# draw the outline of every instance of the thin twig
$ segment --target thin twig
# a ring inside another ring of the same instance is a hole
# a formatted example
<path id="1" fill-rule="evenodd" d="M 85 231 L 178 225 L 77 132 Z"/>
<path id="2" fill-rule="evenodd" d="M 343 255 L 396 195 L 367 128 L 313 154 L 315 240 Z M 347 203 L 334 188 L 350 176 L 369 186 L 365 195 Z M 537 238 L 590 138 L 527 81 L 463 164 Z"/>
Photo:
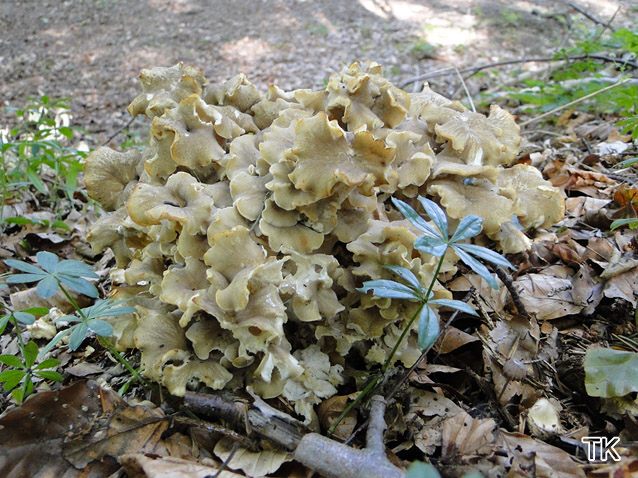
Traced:
<path id="1" fill-rule="evenodd" d="M 603 55 L 593 54 L 587 54 L 585 55 L 578 55 L 562 57 L 559 58 L 555 57 L 524 58 L 490 63 L 461 69 L 458 70 L 461 74 L 470 73 L 474 74 L 486 69 L 524 63 L 538 63 L 557 62 L 577 60 L 592 59 L 610 63 L 620 63 L 625 66 L 629 66 L 635 69 L 638 68 L 638 63 L 628 60 L 621 60 Z M 416 81 L 426 80 L 442 76 L 447 76 L 456 73 L 457 67 L 451 67 L 420 75 L 406 80 L 400 85 L 401 89 Z"/>
<path id="2" fill-rule="evenodd" d="M 507 289 L 510 294 L 513 303 L 519 314 L 527 318 L 531 318 L 525 307 L 513 283 L 513 281 L 509 274 L 501 267 L 496 267 L 495 271 L 500 280 L 501 280 Z"/>
<path id="3" fill-rule="evenodd" d="M 626 78 L 626 79 L 613 84 L 609 85 L 589 94 L 558 107 L 551 110 L 536 117 L 519 124 L 523 127 L 540 120 L 557 112 L 561 111 L 570 107 L 576 104 L 580 103 L 597 95 L 622 85 L 630 81 L 630 78 Z"/>
<path id="4" fill-rule="evenodd" d="M 239 448 L 239 444 L 238 442 L 234 442 L 232 446 L 231 451 L 217 471 L 212 477 L 213 478 L 218 478 L 224 470 L 225 470 Z"/>
<path id="5" fill-rule="evenodd" d="M 112 140 L 116 137 L 123 131 L 129 127 L 134 121 L 136 118 L 134 115 L 127 123 L 112 134 L 106 141 L 101 144 L 101 146 L 106 146 Z"/>
<path id="6" fill-rule="evenodd" d="M 464 79 L 460 72 L 458 68 L 455 67 L 456 72 L 459 79 L 462 87 L 466 95 L 470 105 L 473 112 L 477 112 L 473 101 L 471 96 Z"/>
<path id="7" fill-rule="evenodd" d="M 605 29 L 609 28 L 610 30 L 614 31 L 609 25 L 610 22 L 606 22 L 600 19 L 593 14 L 589 12 L 575 3 L 563 0 L 561 3 L 563 3 L 568 6 L 575 10 L 582 15 L 596 24 L 601 25 Z"/>

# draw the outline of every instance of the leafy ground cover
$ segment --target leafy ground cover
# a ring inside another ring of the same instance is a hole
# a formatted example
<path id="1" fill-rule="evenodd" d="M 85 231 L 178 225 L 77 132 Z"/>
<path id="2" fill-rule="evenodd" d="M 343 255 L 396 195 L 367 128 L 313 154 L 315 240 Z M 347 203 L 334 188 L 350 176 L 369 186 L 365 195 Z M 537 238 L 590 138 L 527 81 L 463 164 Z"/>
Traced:
<path id="1" fill-rule="evenodd" d="M 638 190 L 636 186 L 636 119 L 638 34 L 626 28 L 611 31 L 612 27 L 590 26 L 575 37 L 571 47 L 550 53 L 547 70 L 499 72 L 497 68 L 461 72 L 470 97 L 459 84 L 458 99 L 479 106 L 496 101 L 518 113 L 525 140 L 518 162 L 533 165 L 565 193 L 567 216 L 558 226 L 535 236 L 531 251 L 502 260 L 493 255 L 488 264 L 513 266 L 513 270 L 498 270 L 499 288 L 490 287 L 491 276 L 469 259 L 467 270 L 446 282 L 462 302 L 454 304 L 463 314 L 442 312 L 442 328 L 435 327 L 428 304 L 441 307 L 404 271 L 397 270 L 398 285 L 367 283 L 365 289 L 377 294 L 417 294 L 426 312 L 420 314 L 423 357 L 412 370 L 388 369 L 374 378 L 374 390 L 387 398 L 385 445 L 392 461 L 404 465 L 415 462 L 408 476 L 476 476 L 510 472 L 515 476 L 629 476 L 638 464 L 631 442 L 636 440 L 638 336 L 636 314 L 638 271 L 635 228 L 638 220 Z M 102 477 L 122 470 L 130 476 L 165 476 L 169 472 L 187 476 L 306 476 L 307 470 L 276 449 L 261 446 L 253 436 L 225 421 L 208 422 L 140 377 L 138 356 L 117 352 L 108 341 L 114 330 L 102 318 L 130 311 L 109 292 L 108 274 L 113 255 L 94 256 L 85 242 L 87 227 L 99 213 L 83 191 L 80 175 L 86 151 L 83 134 L 66 119 L 67 103 L 42 96 L 21 108 L 2 135 L 1 212 L 3 275 L 0 351 L 3 414 L 0 418 L 0 452 L 3 476 L 29 476 L 35 469 L 71 476 L 87 473 Z M 361 376 L 319 407 L 322 431 L 359 446 L 368 411 L 356 394 L 372 383 Z M 589 464 L 581 438 L 590 435 L 621 438 L 621 462 Z M 420 246 L 437 253 L 437 247 L 456 247 L 441 219 L 439 230 Z M 282 412 L 291 412 L 284 403 L 270 403 Z M 517 15 L 509 13 L 501 20 L 517 23 Z M 428 216 L 442 216 L 428 205 Z"/>

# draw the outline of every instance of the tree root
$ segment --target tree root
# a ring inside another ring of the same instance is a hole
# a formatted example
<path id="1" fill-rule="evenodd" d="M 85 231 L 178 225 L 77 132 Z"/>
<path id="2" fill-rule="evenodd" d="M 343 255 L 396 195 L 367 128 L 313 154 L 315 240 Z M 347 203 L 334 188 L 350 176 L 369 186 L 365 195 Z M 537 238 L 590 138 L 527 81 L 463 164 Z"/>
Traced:
<path id="1" fill-rule="evenodd" d="M 328 478 L 355 478 L 359 477 L 380 478 L 402 478 L 406 475 L 401 469 L 391 463 L 386 456 L 383 437 L 386 427 L 384 416 L 386 405 L 383 396 L 376 395 L 371 398 L 369 423 L 366 438 L 367 445 L 365 449 L 356 449 L 316 433 L 309 432 L 303 424 L 286 414 L 273 408 L 258 397 L 252 405 L 238 401 L 231 401 L 218 395 L 210 395 L 187 392 L 184 399 L 185 407 L 197 413 L 213 418 L 227 420 L 233 427 L 242 427 L 250 434 L 254 433 L 293 453 L 295 459 L 307 467 Z"/>

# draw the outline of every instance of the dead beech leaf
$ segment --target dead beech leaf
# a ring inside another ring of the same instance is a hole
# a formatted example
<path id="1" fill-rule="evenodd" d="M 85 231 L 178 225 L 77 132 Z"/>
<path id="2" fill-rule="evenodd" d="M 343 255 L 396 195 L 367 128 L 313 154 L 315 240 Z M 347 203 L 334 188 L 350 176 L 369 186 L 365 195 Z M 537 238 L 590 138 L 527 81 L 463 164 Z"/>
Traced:
<path id="1" fill-rule="evenodd" d="M 638 300 L 638 260 L 634 259 L 621 260 L 616 263 L 610 264 L 601 274 L 601 278 L 607 279 L 603 292 L 606 298 L 619 298 L 629 301 L 635 308 Z"/>
<path id="2" fill-rule="evenodd" d="M 530 460 L 533 460 L 535 467 L 535 476 L 539 478 L 585 478 L 585 474 L 581 467 L 574 461 L 568 453 L 558 448 L 520 433 L 511 433 L 501 430 L 497 435 L 496 443 L 501 446 L 504 452 L 511 457 L 516 458 L 516 454 L 520 453 Z M 513 460 L 509 476 L 529 476 L 524 470 L 515 469 L 516 463 L 518 460 Z M 499 461 L 507 461 L 508 459 L 504 457 L 498 457 Z"/>
<path id="3" fill-rule="evenodd" d="M 227 463 L 228 468 L 235 470 L 240 469 L 249 476 L 257 478 L 271 474 L 278 470 L 282 464 L 292 460 L 291 454 L 278 450 L 265 450 L 254 452 L 244 448 L 239 447 L 235 452 L 231 460 Z M 221 460 L 225 462 L 230 456 L 234 442 L 227 438 L 223 438 L 217 444 L 214 449 L 214 454 Z"/>
<path id="4" fill-rule="evenodd" d="M 160 409 L 150 409 L 142 406 L 130 407 L 114 392 L 102 389 L 93 381 L 75 383 L 59 391 L 39 393 L 27 400 L 23 406 L 11 411 L 0 420 L 0 476 L 73 478 L 77 476 L 88 477 L 108 476 L 119 468 L 115 460 L 121 454 L 134 452 L 162 452 L 166 450 L 160 441 L 161 435 L 169 424 Z"/>
<path id="5" fill-rule="evenodd" d="M 456 415 L 445 420 L 442 425 L 442 459 L 448 463 L 460 458 L 464 460 L 470 459 L 472 455 L 480 455 L 488 453 L 494 440 L 493 432 L 496 430 L 496 422 L 492 419 L 475 419 L 463 411 Z"/>
<path id="6" fill-rule="evenodd" d="M 326 430 L 330 428 L 334 422 L 348 405 L 348 401 L 355 398 L 353 395 L 341 395 L 334 396 L 323 401 L 319 406 L 317 412 L 322 429 Z M 346 440 L 353 432 L 357 422 L 356 413 L 354 409 L 343 418 L 334 431 L 335 437 Z"/>
<path id="7" fill-rule="evenodd" d="M 211 460 L 205 459 L 200 463 L 194 461 L 171 457 L 163 457 L 137 453 L 139 454 L 129 454 L 121 456 L 119 460 L 129 478 L 203 478 L 217 476 L 220 478 L 240 478 L 244 476 L 225 470 L 218 474 L 219 470 L 219 465 Z"/>
<path id="8" fill-rule="evenodd" d="M 569 315 L 578 314 L 585 306 L 574 301 L 572 279 L 561 267 L 553 266 L 540 273 L 526 274 L 513 282 L 527 311 L 535 315 L 538 320 L 550 320 Z"/>
<path id="9" fill-rule="evenodd" d="M 441 354 L 447 354 L 469 343 L 476 342 L 480 340 L 476 337 L 460 330 L 456 327 L 450 326 L 445 331 L 442 338 L 435 349 Z"/>
<path id="10" fill-rule="evenodd" d="M 594 278 L 592 269 L 586 264 L 582 264 L 579 270 L 574 277 L 572 295 L 574 302 L 585 305 L 582 311 L 585 315 L 592 315 L 603 297 L 603 285 Z"/>
<path id="11" fill-rule="evenodd" d="M 107 476 L 117 470 L 119 466 L 113 461 L 95 462 L 77 469 L 63 458 L 63 450 L 69 437 L 82 439 L 90 432 L 93 420 L 101 414 L 101 406 L 99 397 L 100 389 L 94 382 L 79 382 L 59 391 L 47 391 L 32 396 L 20 407 L 10 411 L 0 419 L 0 476 L 7 477 L 72 478 L 81 476 L 86 477 L 98 477 Z"/>
<path id="12" fill-rule="evenodd" d="M 164 446 L 160 443 L 162 434 L 168 427 L 168 421 L 159 408 L 152 409 L 141 406 L 130 407 L 113 392 L 107 392 L 115 403 L 108 403 L 112 408 L 111 414 L 104 402 L 104 393 L 102 393 L 103 403 L 103 409 L 107 414 L 100 416 L 95 420 L 89 437 L 85 436 L 71 441 L 65 448 L 64 457 L 80 469 L 95 460 L 100 460 L 106 456 L 116 457 L 132 451 L 139 452 L 157 452 L 163 450 Z"/>
<path id="13" fill-rule="evenodd" d="M 405 416 L 405 421 L 410 431 L 414 436 L 415 445 L 422 451 L 427 454 L 431 454 L 435 448 L 441 445 L 441 426 L 444 420 L 454 416 L 464 411 L 451 400 L 440 394 L 433 392 L 416 389 L 411 392 L 411 402 L 408 411 Z"/>

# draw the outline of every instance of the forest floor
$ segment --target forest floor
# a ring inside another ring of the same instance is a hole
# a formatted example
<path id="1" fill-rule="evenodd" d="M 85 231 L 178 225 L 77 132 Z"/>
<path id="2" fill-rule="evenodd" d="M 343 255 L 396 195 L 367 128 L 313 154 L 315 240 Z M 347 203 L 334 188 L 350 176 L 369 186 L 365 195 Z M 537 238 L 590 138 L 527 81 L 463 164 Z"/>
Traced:
<path id="1" fill-rule="evenodd" d="M 574 22 L 589 21 L 566 4 L 548 1 L 501 1 L 495 0 L 421 1 L 369 0 L 352 1 L 242 0 L 231 1 L 151 0 L 132 2 L 112 0 L 37 1 L 28 0 L 0 2 L 0 105 L 6 120 L 6 107 L 19 107 L 25 98 L 47 95 L 53 98 L 71 97 L 74 123 L 86 129 L 89 141 L 100 143 L 129 121 L 126 106 L 139 90 L 137 78 L 142 68 L 172 65 L 180 61 L 198 66 L 210 81 L 221 81 L 241 72 L 260 88 L 274 83 L 285 89 L 322 87 L 329 75 L 355 60 L 371 60 L 383 65 L 386 77 L 398 84 L 410 77 L 449 66 L 463 67 L 515 58 L 547 56 L 569 43 Z M 584 10 L 601 19 L 610 19 L 616 9 L 616 1 L 587 1 L 578 3 Z M 457 90 L 458 80 L 454 75 L 431 81 L 436 91 L 449 96 Z M 631 22 L 629 15 L 621 15 L 613 20 L 618 27 Z M 532 64 L 522 68 L 538 68 Z"/>
<path id="2" fill-rule="evenodd" d="M 149 121 L 141 115 L 132 121 L 125 108 L 140 91 L 138 76 L 143 68 L 184 63 L 201 68 L 209 82 L 219 82 L 242 72 L 262 91 L 273 83 L 283 88 L 323 88 L 329 76 L 355 60 L 381 63 L 386 77 L 396 85 L 415 92 L 428 80 L 433 90 L 485 113 L 488 101 L 496 101 L 517 116 L 523 140 L 517 163 L 535 166 L 566 197 L 566 219 L 535 237 L 530 251 L 510 257 L 517 270 L 500 276 L 504 287 L 494 293 L 476 275 L 459 274 L 445 286 L 478 308 L 482 319 L 450 319 L 429 359 L 410 373 L 398 366 L 379 389 L 389 400 L 386 445 L 391 460 L 402 467 L 416 460 L 433 462 L 444 476 L 459 477 L 478 469 L 486 476 L 637 477 L 638 402 L 635 367 L 597 396 L 586 386 L 584 358 L 591 348 L 624 352 L 638 365 L 638 256 L 635 230 L 624 226 L 611 231 L 612 221 L 638 216 L 638 191 L 635 165 L 622 165 L 638 154 L 637 141 L 616 123 L 625 115 L 604 107 L 554 109 L 527 80 L 553 84 L 556 52 L 573 46 L 591 31 L 635 26 L 638 9 L 632 2 L 598 1 L 398 0 L 237 0 L 233 1 L 161 0 L 130 1 L 102 0 L 0 1 L 0 134 L 11 136 L 26 98 L 70 98 L 69 135 L 54 126 L 61 149 L 42 141 L 44 152 L 70 156 L 55 178 L 46 166 L 42 182 L 27 173 L 23 194 L 4 195 L 0 211 L 0 260 L 0 279 L 11 272 L 11 258 L 36 263 L 52 259 L 35 253 L 49 251 L 60 257 L 89 263 L 97 273 L 99 294 L 108 297 L 113 253 L 93 254 L 85 238 L 99 211 L 76 179 L 86 151 L 107 143 L 114 148 L 141 147 L 148 135 Z M 34 364 L 36 350 L 58 333 L 49 313 L 33 306 L 49 307 L 34 288 L 0 283 L 0 381 L 6 391 L 16 366 L 34 380 L 34 396 L 21 406 L 9 390 L 0 395 L 0 476 L 30 476 L 39 467 L 51 476 L 206 477 L 233 478 L 243 476 L 310 477 L 314 474 L 242 424 L 232 423 L 228 409 L 211 413 L 194 398 L 181 402 L 139 376 L 140 351 L 128 350 L 122 355 L 85 329 L 83 349 L 71 350 L 68 343 L 53 348 L 55 374 Z M 622 437 L 622 462 L 588 463 L 583 436 Z M 633 87 L 637 82 L 635 56 L 602 59 L 595 73 Z M 323 434 L 362 385 L 351 380 L 317 409 Z M 245 393 L 239 401 L 223 403 L 256 414 L 275 420 L 293 409 L 283 399 L 253 402 Z M 361 446 L 367 411 L 348 414 L 333 437 Z M 27 131 L 5 150 L 24 160 L 38 154 L 19 149 Z M 567 88 L 550 91 L 564 104 L 574 92 Z M 8 314 L 4 310 L 25 310 L 49 322 Z M 435 472 L 425 470 L 409 478 L 435 478 Z M 565 77 L 566 85 L 582 86 L 581 78 Z M 55 305 L 72 310 L 63 296 Z M 627 110 L 636 115 L 635 94 Z M 549 110 L 546 123 L 538 117 Z"/>

